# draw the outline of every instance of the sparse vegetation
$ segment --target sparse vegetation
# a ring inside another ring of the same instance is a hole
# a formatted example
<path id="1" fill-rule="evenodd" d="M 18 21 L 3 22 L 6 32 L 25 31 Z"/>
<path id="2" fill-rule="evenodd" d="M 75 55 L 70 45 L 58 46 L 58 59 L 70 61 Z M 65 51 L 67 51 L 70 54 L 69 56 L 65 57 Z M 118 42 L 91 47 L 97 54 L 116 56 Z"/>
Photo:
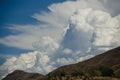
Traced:
<path id="1" fill-rule="evenodd" d="M 71 73 L 71 76 L 75 77 L 79 76 L 83 76 L 85 72 L 84 71 L 81 67 L 78 67 L 76 70 Z"/>
<path id="2" fill-rule="evenodd" d="M 101 76 L 102 74 L 103 73 L 99 70 L 95 70 L 94 72 L 94 76 Z"/>

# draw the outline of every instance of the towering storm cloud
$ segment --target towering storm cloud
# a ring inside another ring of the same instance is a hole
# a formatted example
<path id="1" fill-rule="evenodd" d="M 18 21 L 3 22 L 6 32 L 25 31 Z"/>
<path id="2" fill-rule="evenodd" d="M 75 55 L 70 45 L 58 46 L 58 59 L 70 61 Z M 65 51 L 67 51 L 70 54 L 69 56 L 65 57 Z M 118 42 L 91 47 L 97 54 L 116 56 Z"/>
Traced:
<path id="1" fill-rule="evenodd" d="M 32 25 L 27 25 L 19 27 L 15 27 L 19 25 L 15 25 L 9 28 L 9 29 L 13 31 L 17 31 L 21 32 L 20 34 L 16 35 L 6 36 L 5 38 L 1 39 L 0 40 L 1 43 L 9 46 L 16 47 L 26 49 L 30 49 L 35 50 L 32 52 L 24 53 L 22 54 L 18 57 L 14 57 L 7 59 L 5 63 L 1 66 L 0 67 L 0 73 L 1 77 L 17 69 L 18 69 L 30 72 L 35 72 L 45 74 L 60 66 L 64 65 L 78 62 L 87 59 L 103 52 L 112 48 L 116 47 L 120 45 L 120 16 L 117 12 L 113 14 L 114 13 L 105 6 L 108 6 L 107 1 L 108 0 L 102 1 L 96 0 L 90 1 L 92 0 L 80 0 L 76 1 L 67 1 L 62 3 L 54 4 L 48 7 L 51 12 L 45 12 L 41 14 L 35 14 L 33 17 L 38 20 L 43 22 L 46 24 Z M 26 38 L 30 39 L 31 40 L 25 43 Z M 98 5 L 93 5 L 93 4 L 97 4 Z M 20 44 L 22 43 L 23 45 Z"/>

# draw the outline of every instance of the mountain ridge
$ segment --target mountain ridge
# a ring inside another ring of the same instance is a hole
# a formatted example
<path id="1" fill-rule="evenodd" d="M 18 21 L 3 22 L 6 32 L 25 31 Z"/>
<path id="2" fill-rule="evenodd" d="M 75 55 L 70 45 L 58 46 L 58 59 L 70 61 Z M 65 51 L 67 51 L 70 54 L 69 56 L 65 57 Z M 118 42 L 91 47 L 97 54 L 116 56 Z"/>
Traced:
<path id="1" fill-rule="evenodd" d="M 14 71 L 6 76 L 6 77 L 1 80 L 35 80 L 39 78 L 39 79 L 43 77 L 44 77 L 44 75 L 37 73 L 31 73 L 25 72 L 21 70 L 16 70 Z"/>
<path id="2" fill-rule="evenodd" d="M 120 59 L 120 47 L 117 47 L 117 48 L 110 50 L 102 54 L 97 55 L 94 57 L 89 59 L 75 64 L 67 65 L 63 66 L 58 68 L 52 72 L 51 71 L 52 75 L 55 71 L 55 75 L 57 72 L 58 74 L 60 69 L 60 72 L 62 68 L 63 70 L 64 71 L 68 73 L 66 74 L 71 74 L 73 70 L 74 71 L 76 68 L 81 67 L 87 72 L 90 73 L 92 73 L 88 70 L 91 70 L 92 66 L 93 68 L 97 68 L 101 66 L 112 68 L 114 70 L 115 70 L 116 73 L 120 71 L 120 70 L 117 69 L 119 68 L 116 69 L 117 66 L 118 68 L 120 65 L 120 61 L 119 63 Z M 112 58 L 112 60 L 114 61 L 110 62 Z"/>
<path id="3" fill-rule="evenodd" d="M 119 63 L 120 59 L 120 47 L 116 47 L 118 48 L 115 48 L 101 54 L 97 55 L 94 57 L 84 61 L 76 63 L 77 64 L 73 64 L 62 66 L 56 69 L 44 76 L 45 75 L 39 75 L 41 76 L 37 77 L 34 79 L 33 80 L 41 80 L 45 79 L 46 80 L 46 78 L 52 74 L 52 76 L 61 76 L 61 74 L 63 74 L 63 71 L 65 75 L 70 75 L 74 73 L 76 71 L 83 71 L 84 73 L 79 75 L 83 75 L 83 74 L 86 75 L 95 76 L 94 72 L 96 71 L 101 67 L 109 68 L 114 71 L 114 75 L 112 76 L 119 77 L 120 77 L 120 61 Z M 13 73 L 15 72 L 12 73 L 8 75 L 2 80 L 10 80 L 9 77 L 15 74 Z M 22 79 L 13 79 L 16 80 L 24 80 Z M 31 80 L 33 79 L 24 79 L 27 80 Z"/>

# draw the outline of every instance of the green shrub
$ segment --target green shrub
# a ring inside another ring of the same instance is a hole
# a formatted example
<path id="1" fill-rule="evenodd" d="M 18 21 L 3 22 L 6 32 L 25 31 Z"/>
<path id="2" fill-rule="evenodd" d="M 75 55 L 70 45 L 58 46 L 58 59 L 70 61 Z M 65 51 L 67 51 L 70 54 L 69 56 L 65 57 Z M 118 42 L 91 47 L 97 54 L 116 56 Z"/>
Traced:
<path id="1" fill-rule="evenodd" d="M 76 77 L 80 74 L 76 71 L 75 71 L 70 74 L 74 77 Z"/>
<path id="2" fill-rule="evenodd" d="M 110 68 L 104 67 L 100 67 L 99 70 L 102 74 L 100 75 L 103 76 L 113 76 L 114 75 L 114 71 Z"/>
<path id="3" fill-rule="evenodd" d="M 60 76 L 66 76 L 66 74 L 64 70 L 60 73 Z"/>
<path id="4" fill-rule="evenodd" d="M 79 69 L 72 72 L 71 75 L 75 77 L 79 76 L 84 75 L 84 71 L 80 68 Z"/>
<path id="5" fill-rule="evenodd" d="M 52 80 L 53 76 L 50 72 L 50 75 L 49 73 L 46 79 L 48 80 Z"/>
<path id="6" fill-rule="evenodd" d="M 99 70 L 95 70 L 94 73 L 95 76 L 102 76 L 102 72 Z"/>

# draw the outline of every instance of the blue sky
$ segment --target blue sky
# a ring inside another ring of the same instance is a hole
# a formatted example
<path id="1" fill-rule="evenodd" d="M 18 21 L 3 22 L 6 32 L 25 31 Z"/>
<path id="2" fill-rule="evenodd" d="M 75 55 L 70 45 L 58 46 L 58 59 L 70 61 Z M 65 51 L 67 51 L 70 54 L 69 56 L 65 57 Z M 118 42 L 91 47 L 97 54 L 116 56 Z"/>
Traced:
<path id="1" fill-rule="evenodd" d="M 17 33 L 12 33 L 9 29 L 5 28 L 12 24 L 24 25 L 27 24 L 35 24 L 37 23 L 37 19 L 36 21 L 35 19 L 31 17 L 34 13 L 40 13 L 42 11 L 48 11 L 48 8 L 47 7 L 53 3 L 63 2 L 65 0 L 1 0 L 0 3 L 0 38 L 2 38 L 8 35 L 12 34 L 16 34 Z M 1 44 L 0 45 L 0 54 L 6 54 L 6 55 L 10 54 L 15 55 L 19 55 L 21 53 L 28 52 L 28 50 L 25 50 L 17 48 L 11 47 Z M 3 57 L 0 57 L 0 64 L 1 64 L 6 60 Z"/>

